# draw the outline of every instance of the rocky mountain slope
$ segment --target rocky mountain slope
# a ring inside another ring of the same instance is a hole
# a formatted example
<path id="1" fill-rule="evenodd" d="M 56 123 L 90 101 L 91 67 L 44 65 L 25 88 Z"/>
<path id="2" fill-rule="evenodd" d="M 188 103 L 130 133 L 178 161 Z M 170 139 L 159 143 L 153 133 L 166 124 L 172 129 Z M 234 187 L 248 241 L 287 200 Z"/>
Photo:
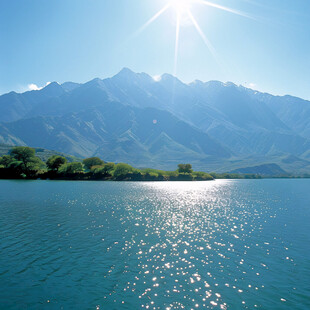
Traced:
<path id="1" fill-rule="evenodd" d="M 196 81 L 186 85 L 172 75 L 164 74 L 158 82 L 145 73 L 135 73 L 125 68 L 115 76 L 104 80 L 98 79 L 82 84 L 68 82 L 61 85 L 55 82 L 50 84 L 41 90 L 18 94 L 13 92 L 0 96 L 0 143 L 48 148 L 81 157 L 97 155 L 104 159 L 118 162 L 123 161 L 139 166 L 152 166 L 160 168 L 170 169 L 180 162 L 192 162 L 196 169 L 223 171 L 230 171 L 259 164 L 278 164 L 284 171 L 303 173 L 310 171 L 310 102 L 302 99 L 289 96 L 282 97 L 265 94 L 230 83 Z"/>

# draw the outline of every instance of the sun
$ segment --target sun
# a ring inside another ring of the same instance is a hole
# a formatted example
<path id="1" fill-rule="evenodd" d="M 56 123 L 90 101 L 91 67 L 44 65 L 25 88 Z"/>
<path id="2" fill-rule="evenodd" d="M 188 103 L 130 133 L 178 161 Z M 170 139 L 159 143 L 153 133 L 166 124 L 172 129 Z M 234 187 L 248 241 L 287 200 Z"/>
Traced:
<path id="1" fill-rule="evenodd" d="M 190 23 L 189 12 L 190 14 L 191 7 L 194 2 L 196 2 L 196 0 L 169 0 L 168 3 L 170 7 L 174 12 L 176 17 L 176 21 L 179 26 L 188 26 Z"/>
<path id="2" fill-rule="evenodd" d="M 172 8 L 178 13 L 182 13 L 182 14 L 190 10 L 191 6 L 195 1 L 196 0 L 170 0 L 169 3 L 171 8 Z"/>
<path id="3" fill-rule="evenodd" d="M 212 2 L 212 0 L 166 0 L 166 5 L 161 9 L 142 26 L 135 34 L 136 35 L 140 33 L 144 30 L 151 24 L 155 21 L 167 11 L 172 10 L 175 12 L 176 20 L 175 52 L 174 59 L 174 70 L 173 74 L 176 75 L 177 71 L 178 55 L 180 32 L 181 26 L 185 26 L 192 25 L 200 36 L 210 52 L 218 64 L 220 63 L 215 49 L 201 28 L 198 22 L 192 13 L 192 7 L 197 6 L 202 6 L 214 8 L 223 11 L 244 17 L 255 20 L 253 17 L 243 12 Z"/>
<path id="4" fill-rule="evenodd" d="M 189 17 L 189 13 L 191 9 L 191 6 L 195 0 L 168 0 L 168 4 L 170 9 L 173 13 L 172 18 L 173 23 L 176 23 L 177 28 L 188 26 L 192 23 L 191 22 Z"/>

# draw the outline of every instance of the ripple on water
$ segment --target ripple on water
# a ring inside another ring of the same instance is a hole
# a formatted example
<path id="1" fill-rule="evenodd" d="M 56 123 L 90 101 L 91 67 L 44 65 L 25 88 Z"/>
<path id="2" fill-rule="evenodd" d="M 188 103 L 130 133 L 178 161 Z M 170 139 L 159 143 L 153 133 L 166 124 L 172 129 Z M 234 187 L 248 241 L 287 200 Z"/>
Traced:
<path id="1" fill-rule="evenodd" d="M 6 309 L 35 308 L 45 304 L 55 308 L 120 309 L 293 309 L 304 309 L 310 307 L 309 296 L 310 290 L 306 276 L 310 277 L 309 232 L 300 225 L 310 217 L 310 211 L 305 206 L 305 201 L 309 201 L 308 180 L 297 184 L 292 180 L 222 181 L 213 182 L 114 183 L 104 182 L 19 182 L 1 181 L 0 198 L 1 217 L 0 222 L 1 243 L 0 274 L 5 291 L 0 292 L 1 307 Z M 16 199 L 15 190 L 21 194 Z"/>

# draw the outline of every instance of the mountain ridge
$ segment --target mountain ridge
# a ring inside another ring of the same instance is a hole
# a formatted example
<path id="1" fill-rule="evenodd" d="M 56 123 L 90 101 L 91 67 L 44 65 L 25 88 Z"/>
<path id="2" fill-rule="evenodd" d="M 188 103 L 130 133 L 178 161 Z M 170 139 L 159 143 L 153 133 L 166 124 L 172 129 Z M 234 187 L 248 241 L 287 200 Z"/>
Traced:
<path id="1" fill-rule="evenodd" d="M 61 84 L 51 83 L 42 89 L 21 94 L 11 93 L 0 96 L 0 143 L 19 144 L 63 150 L 77 156 L 106 155 L 105 150 L 111 154 L 110 161 L 126 160 L 126 156 L 132 160 L 128 163 L 147 166 L 148 162 L 167 169 L 176 164 L 177 160 L 192 161 L 202 169 L 221 169 L 239 162 L 238 168 L 249 167 L 253 160 L 259 160 L 258 164 L 278 164 L 280 168 L 290 172 L 295 169 L 294 162 L 282 161 L 285 156 L 291 156 L 295 158 L 297 172 L 310 171 L 310 122 L 310 102 L 293 96 L 274 96 L 237 85 L 231 82 L 224 83 L 217 81 L 204 82 L 197 80 L 187 85 L 172 75 L 164 74 L 156 80 L 146 73 L 135 73 L 126 67 L 114 76 L 106 79 L 97 78 L 83 84 L 68 82 Z M 160 124 L 159 116 L 165 121 Z M 142 138 L 147 135 L 147 141 Z"/>

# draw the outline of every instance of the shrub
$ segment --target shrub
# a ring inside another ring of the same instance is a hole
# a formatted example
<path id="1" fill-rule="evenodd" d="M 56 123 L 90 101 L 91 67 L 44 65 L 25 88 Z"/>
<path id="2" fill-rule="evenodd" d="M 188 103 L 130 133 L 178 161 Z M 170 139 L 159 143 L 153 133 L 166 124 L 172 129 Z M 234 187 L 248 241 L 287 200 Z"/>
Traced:
<path id="1" fill-rule="evenodd" d="M 86 169 L 90 170 L 93 166 L 101 166 L 105 163 L 100 158 L 96 157 L 92 157 L 90 158 L 85 159 L 84 158 L 83 163 Z"/>
<path id="2" fill-rule="evenodd" d="M 61 174 L 65 175 L 69 175 L 81 173 L 83 172 L 83 167 L 82 163 L 78 162 L 74 162 L 66 164 L 65 164 L 60 167 L 58 171 Z"/>
<path id="3" fill-rule="evenodd" d="M 116 165 L 115 168 L 113 175 L 116 178 L 121 178 L 134 171 L 134 168 L 128 164 L 122 163 L 120 163 Z"/>

